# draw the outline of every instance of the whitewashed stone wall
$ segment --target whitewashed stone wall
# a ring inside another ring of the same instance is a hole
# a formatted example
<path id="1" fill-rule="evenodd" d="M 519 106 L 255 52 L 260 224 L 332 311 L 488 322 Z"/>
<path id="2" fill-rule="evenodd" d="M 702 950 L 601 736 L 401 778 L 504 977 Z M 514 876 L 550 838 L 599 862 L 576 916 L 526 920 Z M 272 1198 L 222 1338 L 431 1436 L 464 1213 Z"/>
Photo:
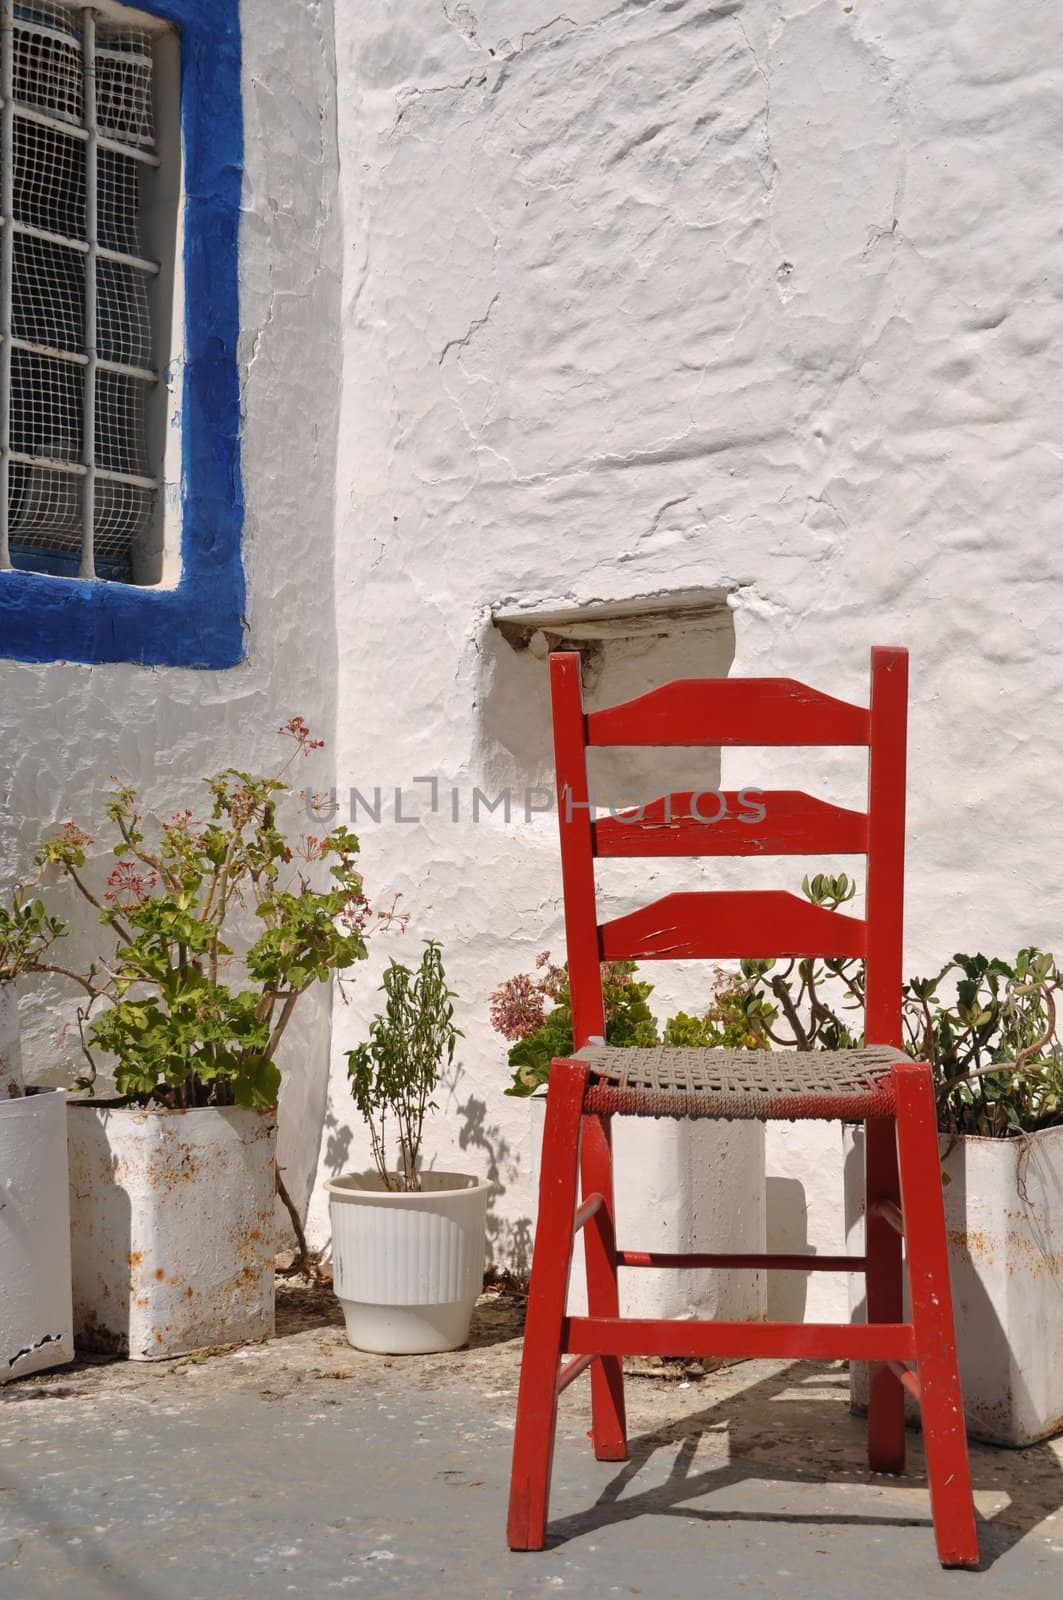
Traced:
<path id="1" fill-rule="evenodd" d="M 200 801 L 201 778 L 230 764 L 269 771 L 283 748 L 275 729 L 295 711 L 330 735 L 336 719 L 336 641 L 332 586 L 333 505 L 341 357 L 337 335 L 341 268 L 335 139 L 335 79 L 330 6 L 289 7 L 281 30 L 271 0 L 246 0 L 244 8 L 246 171 L 241 243 L 243 462 L 246 503 L 245 552 L 248 593 L 248 660 L 223 673 L 58 663 L 44 667 L 0 660 L 0 890 L 25 872 L 42 832 L 70 817 L 98 825 L 112 772 L 137 784 L 156 816 Z M 295 1194 L 309 1195 L 327 1076 L 329 1007 L 324 991 L 288 1048 L 281 1156 Z M 73 1012 L 71 988 L 50 987 L 25 996 L 22 1010 L 27 1075 L 34 1080 L 65 1081 L 80 1066 L 73 1032 L 59 1033 Z"/>
<path id="2" fill-rule="evenodd" d="M 491 1241 L 497 1260 L 519 1260 L 532 1215 L 530 1124 L 522 1104 L 503 1097 L 505 1049 L 486 1019 L 490 990 L 562 937 L 554 817 L 521 817 L 523 788 L 550 780 L 546 667 L 528 651 L 518 657 L 489 624 L 492 611 L 579 607 L 694 588 L 726 592 L 730 610 L 674 639 L 609 644 L 594 693 L 603 699 L 681 670 L 791 673 L 853 697 L 863 694 L 870 643 L 905 642 L 913 654 L 908 970 L 961 948 L 1063 943 L 1057 852 L 1061 762 L 1060 323 L 1061 108 L 1056 20 L 1046 7 L 1016 16 L 1004 0 L 888 0 L 883 5 L 574 1 L 557 17 L 526 0 L 365 0 L 359 7 L 277 6 L 245 0 L 247 176 L 241 251 L 250 657 L 226 674 L 0 663 L 0 860 L 13 879 L 50 822 L 97 815 L 112 771 L 136 780 L 161 813 L 193 797 L 200 776 L 229 761 L 263 766 L 278 723 L 295 710 L 336 737 L 315 782 L 384 789 L 386 820 L 361 824 L 368 889 L 380 903 L 401 892 L 411 931 L 381 938 L 335 1020 L 330 1095 L 324 1104 L 329 1017 L 321 1004 L 290 1048 L 282 1154 L 296 1190 L 368 1154 L 345 1090 L 342 1052 L 362 1034 L 382 961 L 432 933 L 444 941 L 466 1038 L 429 1141 L 432 1158 L 489 1172 L 502 1184 Z M 769 1239 L 834 1245 L 833 1130 L 769 1129 Z M 55 1079 L 76 1061 L 51 989 L 24 1006 L 29 1075 Z M 812 781 L 806 760 L 726 755 L 723 782 Z M 425 810 L 424 774 L 440 778 L 440 809 L 414 825 L 393 821 L 393 788 L 404 786 L 407 814 Z M 842 800 L 859 800 L 858 764 L 840 756 L 817 782 Z M 660 1010 L 701 998 L 697 974 L 661 971 Z M 492 795 L 510 785 L 516 814 L 470 817 L 474 786 Z M 759 865 L 745 880 L 796 886 L 806 862 Z M 315 1241 L 328 1240 L 321 1183 L 310 1207 Z M 656 895 L 674 880 L 660 871 L 642 889 Z M 633 886 L 618 875 L 606 888 L 618 902 Z"/>
<path id="3" fill-rule="evenodd" d="M 337 16 L 340 170 L 344 220 L 344 384 L 337 497 L 338 767 L 341 782 L 391 789 L 423 773 L 463 787 L 535 784 L 549 773 L 543 664 L 513 657 L 488 622 L 492 609 L 577 606 L 700 586 L 731 593 L 734 673 L 787 673 L 859 698 L 872 642 L 908 644 L 913 660 L 908 969 L 919 970 L 957 948 L 1061 943 L 1058 800 L 1063 749 L 1060 548 L 1060 104 L 1057 23 L 1048 8 L 1016 14 L 1003 0 L 794 5 L 758 0 L 629 4 L 576 0 L 558 17 L 524 0 L 367 0 Z M 525 1110 L 502 1096 L 504 1051 L 486 1021 L 490 989 L 543 948 L 562 948 L 554 820 L 451 822 L 446 788 L 440 812 L 419 824 L 362 826 L 370 890 L 401 890 L 417 931 L 376 946 L 413 955 L 419 933 L 443 938 L 466 1032 L 459 1078 L 432 1127 L 432 1153 L 500 1176 L 496 1252 L 518 1253 L 532 1209 Z M 769 1130 L 776 1208 L 769 1235 L 820 1238 L 841 1207 L 819 1184 L 837 1131 Z M 343 1087 L 341 1050 L 356 1040 L 372 995 L 363 981 L 339 1020 L 323 1172 L 365 1156 Z M 724 758 L 726 782 L 812 777 L 804 758 L 771 765 L 752 752 Z M 860 798 L 857 764 L 839 756 L 818 786 L 846 801 Z M 807 863 L 760 864 L 759 881 L 795 887 Z M 328 1233 L 321 1193 L 311 1213 L 317 1238 Z M 663 659 L 645 655 L 647 682 Z"/>

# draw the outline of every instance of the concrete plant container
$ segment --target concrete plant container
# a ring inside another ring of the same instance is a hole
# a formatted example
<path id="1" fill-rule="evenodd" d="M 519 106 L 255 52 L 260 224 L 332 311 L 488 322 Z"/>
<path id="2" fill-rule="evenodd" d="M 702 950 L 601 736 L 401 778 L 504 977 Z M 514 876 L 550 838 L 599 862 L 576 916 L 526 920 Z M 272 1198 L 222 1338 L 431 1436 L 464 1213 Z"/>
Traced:
<path id="1" fill-rule="evenodd" d="M 1053 1127 L 1022 1138 L 941 1137 L 946 1223 L 960 1371 L 969 1436 L 990 1443 L 1021 1448 L 1063 1431 L 1063 1127 Z M 846 1159 L 846 1211 L 850 1250 L 861 1251 L 863 1242 L 862 1130 L 845 1129 Z M 855 1410 L 866 1407 L 866 1367 L 853 1367 L 852 1396 Z M 854 1279 L 854 1312 L 863 1316 L 862 1280 Z"/>
<path id="2" fill-rule="evenodd" d="M 145 1360 L 176 1356 L 210 1346 L 260 1340 L 274 1333 L 275 1112 L 244 1108 L 152 1109 L 74 1100 L 68 1109 L 74 1321 L 79 1346 Z"/>

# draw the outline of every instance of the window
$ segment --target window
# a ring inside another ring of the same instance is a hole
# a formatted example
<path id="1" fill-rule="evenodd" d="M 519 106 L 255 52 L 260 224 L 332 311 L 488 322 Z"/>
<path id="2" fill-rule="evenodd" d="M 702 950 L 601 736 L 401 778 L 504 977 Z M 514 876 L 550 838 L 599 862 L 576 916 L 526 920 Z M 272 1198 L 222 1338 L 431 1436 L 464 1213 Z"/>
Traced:
<path id="1" fill-rule="evenodd" d="M 130 582 L 157 582 L 162 574 L 162 487 L 166 392 L 159 374 L 168 357 L 171 291 L 173 238 L 159 203 L 162 180 L 156 106 L 167 103 L 156 82 L 160 34 L 123 14 L 49 0 L 9 0 L 3 28 L 0 153 L 0 564 Z"/>
<path id="2" fill-rule="evenodd" d="M 238 245 L 243 156 L 239 0 L 146 0 L 143 9 L 103 0 L 0 0 L 0 655 L 26 660 L 127 661 L 207 667 L 233 666 L 243 655 L 242 493 L 240 471 Z"/>

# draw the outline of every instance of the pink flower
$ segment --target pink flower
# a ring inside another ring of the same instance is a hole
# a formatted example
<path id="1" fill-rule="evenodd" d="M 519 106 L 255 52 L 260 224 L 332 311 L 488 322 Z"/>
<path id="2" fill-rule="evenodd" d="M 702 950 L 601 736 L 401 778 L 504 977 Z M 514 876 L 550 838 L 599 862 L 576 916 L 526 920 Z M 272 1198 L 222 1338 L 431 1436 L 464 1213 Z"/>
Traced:
<path id="1" fill-rule="evenodd" d="M 108 889 L 104 898 L 110 902 L 121 902 L 127 905 L 140 905 L 147 899 L 157 885 L 157 876 L 152 869 L 139 868 L 134 860 L 120 860 L 107 878 Z"/>
<path id="2" fill-rule="evenodd" d="M 304 790 L 300 794 L 309 813 L 325 821 L 339 812 L 339 803 L 333 793 Z"/>
<path id="3" fill-rule="evenodd" d="M 302 716 L 293 716 L 288 722 L 279 728 L 278 732 L 288 735 L 294 739 L 299 749 L 305 757 L 313 751 L 324 747 L 324 740 L 316 740 L 311 737 L 311 731 Z"/>
<path id="4" fill-rule="evenodd" d="M 490 997 L 490 1019 L 494 1029 L 512 1042 L 527 1038 L 541 1027 L 545 1020 L 545 992 L 542 984 L 526 974 L 518 974 L 504 982 Z"/>

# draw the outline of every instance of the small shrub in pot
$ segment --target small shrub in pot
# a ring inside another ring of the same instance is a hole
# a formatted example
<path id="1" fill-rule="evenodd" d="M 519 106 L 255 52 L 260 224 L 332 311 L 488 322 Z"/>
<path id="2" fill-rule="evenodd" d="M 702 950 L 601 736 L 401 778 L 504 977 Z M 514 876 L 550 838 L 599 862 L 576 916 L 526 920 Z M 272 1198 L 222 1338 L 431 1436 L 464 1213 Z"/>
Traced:
<path id="1" fill-rule="evenodd" d="M 393 960 L 383 976 L 384 1008 L 371 1022 L 369 1040 L 348 1053 L 351 1092 L 369 1131 L 375 1170 L 330 1181 L 334 1285 L 343 1308 L 350 1343 L 368 1351 L 398 1353 L 439 1351 L 460 1347 L 468 1337 L 473 1307 L 482 1286 L 486 1241 L 486 1209 L 493 1185 L 476 1175 L 422 1170 L 421 1151 L 424 1126 L 444 1067 L 452 1062 L 460 1031 L 454 1023 L 453 992 L 447 987 L 441 947 L 429 939 L 416 972 Z"/>

